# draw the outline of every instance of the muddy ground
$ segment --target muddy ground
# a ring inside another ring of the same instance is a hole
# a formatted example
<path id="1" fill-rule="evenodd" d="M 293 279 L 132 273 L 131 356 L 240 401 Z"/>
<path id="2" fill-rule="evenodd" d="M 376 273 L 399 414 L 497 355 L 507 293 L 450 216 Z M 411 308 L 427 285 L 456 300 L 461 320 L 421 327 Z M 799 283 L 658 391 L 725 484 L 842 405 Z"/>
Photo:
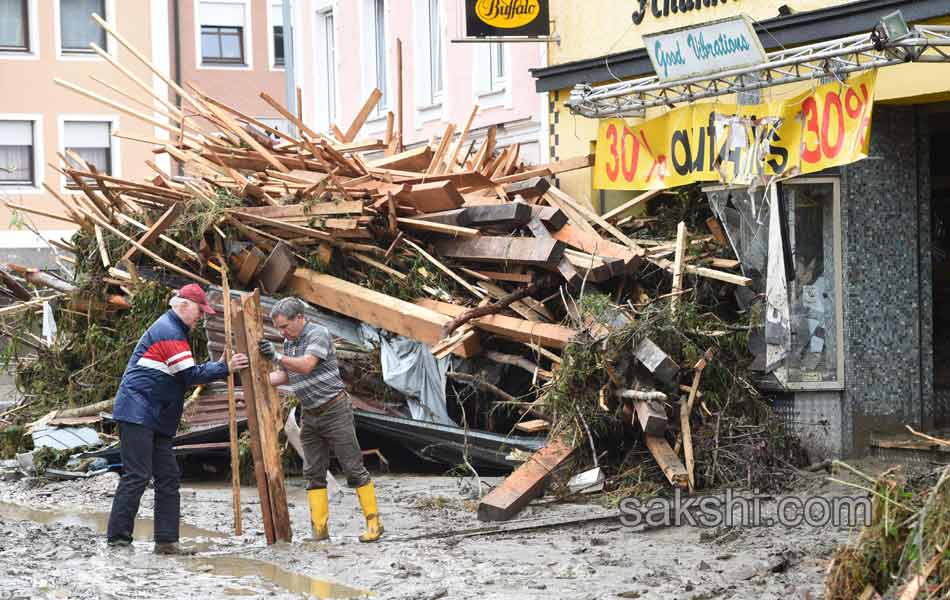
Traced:
<path id="1" fill-rule="evenodd" d="M 686 526 L 639 531 L 623 526 L 610 510 L 592 504 L 534 504 L 519 515 L 518 523 L 539 523 L 559 519 L 604 516 L 606 520 L 529 531 L 408 540 L 407 538 L 483 528 L 457 479 L 431 476 L 377 475 L 381 514 L 388 534 L 380 544 L 359 544 L 362 521 L 353 492 L 347 489 L 331 503 L 331 543 L 306 542 L 310 532 L 306 496 L 300 480 L 289 480 L 288 491 L 295 542 L 266 547 L 254 487 L 242 488 L 244 536 L 232 537 L 231 492 L 227 483 L 183 482 L 182 504 L 183 537 L 202 551 L 194 558 L 159 557 L 151 554 L 152 491 L 145 493 L 132 549 L 108 549 L 103 533 L 117 477 L 110 473 L 86 481 L 52 482 L 34 478 L 0 481 L 0 598 L 208 598 L 233 597 L 298 598 L 307 594 L 319 598 L 360 597 L 364 591 L 384 599 L 479 599 L 736 598 L 821 598 L 824 567 L 833 549 L 856 532 L 846 527 L 820 526 L 714 529 Z M 853 495 L 856 491 L 816 477 L 799 485 L 799 497 Z M 765 504 L 766 514 L 776 506 L 773 502 Z"/>

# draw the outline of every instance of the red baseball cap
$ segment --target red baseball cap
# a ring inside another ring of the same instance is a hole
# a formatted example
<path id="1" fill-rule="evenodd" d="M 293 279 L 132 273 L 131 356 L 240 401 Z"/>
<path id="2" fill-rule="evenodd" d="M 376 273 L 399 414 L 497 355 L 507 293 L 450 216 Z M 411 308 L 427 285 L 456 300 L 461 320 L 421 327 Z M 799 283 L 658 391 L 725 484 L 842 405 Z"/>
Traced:
<path id="1" fill-rule="evenodd" d="M 206 295 L 203 289 L 198 284 L 187 284 L 177 291 L 177 295 L 182 298 L 190 300 L 199 305 L 203 312 L 209 315 L 213 315 L 217 313 L 208 303 Z"/>

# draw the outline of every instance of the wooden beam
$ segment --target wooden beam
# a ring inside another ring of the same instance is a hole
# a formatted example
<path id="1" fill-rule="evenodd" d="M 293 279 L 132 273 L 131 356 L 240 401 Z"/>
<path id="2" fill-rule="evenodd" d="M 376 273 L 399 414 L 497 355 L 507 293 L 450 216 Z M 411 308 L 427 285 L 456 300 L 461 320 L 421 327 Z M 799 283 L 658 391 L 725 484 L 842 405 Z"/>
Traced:
<path id="1" fill-rule="evenodd" d="M 229 426 L 229 442 L 232 488 L 233 520 L 234 531 L 236 536 L 241 536 L 243 532 L 240 496 L 240 462 L 234 377 L 234 373 L 229 371 L 227 378 L 228 418 Z M 227 266 L 220 254 L 218 258 L 221 265 L 223 315 L 224 321 L 224 359 L 226 363 L 231 360 L 233 338 L 232 303 Z"/>
<path id="2" fill-rule="evenodd" d="M 183 203 L 174 203 L 168 209 L 138 240 L 139 244 L 144 247 L 148 246 L 168 229 L 177 219 L 183 208 Z M 139 250 L 137 247 L 132 247 L 123 255 L 119 262 L 132 259 L 138 254 Z"/>
<path id="3" fill-rule="evenodd" d="M 463 227 L 424 220 L 405 218 L 396 218 L 397 223 L 409 228 L 462 238 L 471 238 L 478 237 L 482 234 L 478 229 Z"/>
<path id="4" fill-rule="evenodd" d="M 261 426 L 258 416 L 258 404 L 256 400 L 254 386 L 248 381 L 244 381 L 242 376 L 242 389 L 256 483 L 259 497 L 266 542 L 273 545 L 277 540 L 273 519 L 272 501 L 263 454 L 260 430 Z M 233 302 L 231 313 L 233 330 L 235 337 L 236 350 L 249 356 L 259 354 L 256 347 L 252 347 L 246 334 L 246 329 L 242 306 L 237 300 L 224 299 Z M 245 370 L 242 375 L 246 374 L 250 380 L 249 370 Z"/>
<path id="5" fill-rule="evenodd" d="M 477 318 L 470 321 L 478 328 L 519 342 L 535 344 L 550 348 L 563 349 L 578 332 L 560 325 L 528 321 L 523 319 L 501 315 L 490 315 Z M 429 299 L 421 299 L 415 302 L 417 306 L 427 308 L 452 317 L 458 317 L 468 309 L 462 306 Z"/>
<path id="6" fill-rule="evenodd" d="M 682 288 L 685 253 L 687 244 L 687 232 L 685 222 L 678 222 L 673 273 L 673 278 L 670 302 L 671 314 L 676 315 L 679 304 Z"/>
<path id="7" fill-rule="evenodd" d="M 436 244 L 438 252 L 443 256 L 471 261 L 510 264 L 521 264 L 534 266 L 553 267 L 557 265 L 564 253 L 564 244 L 554 239 L 542 240 L 530 238 L 485 236 L 466 240 L 442 241 Z"/>
<path id="8" fill-rule="evenodd" d="M 230 213 L 238 215 L 252 215 L 274 219 L 302 219 L 306 220 L 314 216 L 337 215 L 359 215 L 363 213 L 363 203 L 357 199 L 350 201 L 316 202 L 308 205 L 300 204 L 281 206 L 245 207 L 229 210 Z"/>
<path id="9" fill-rule="evenodd" d="M 269 383 L 269 374 L 272 367 L 257 350 L 258 344 L 264 337 L 264 332 L 259 290 L 255 290 L 252 294 L 244 294 L 242 302 L 243 319 L 246 345 L 244 351 L 250 359 L 250 367 L 241 373 L 246 405 L 255 402 L 266 481 L 269 492 L 275 539 L 288 542 L 292 542 L 292 531 L 287 502 L 281 455 L 278 440 L 278 432 L 282 422 L 280 400 L 275 387 Z M 253 398 L 247 399 L 247 389 L 252 388 Z"/>
<path id="10" fill-rule="evenodd" d="M 366 101 L 343 136 L 343 142 L 348 143 L 354 140 L 366 121 L 372 111 L 377 105 L 383 94 L 377 87 L 370 94 Z"/>
<path id="11" fill-rule="evenodd" d="M 532 200 L 540 197 L 550 189 L 551 185 L 547 179 L 540 177 L 505 185 L 504 190 L 510 200 L 514 200 L 516 196 L 520 196 L 526 200 Z"/>
<path id="12" fill-rule="evenodd" d="M 624 203 L 617 207 L 603 214 L 602 217 L 605 221 L 612 222 L 624 214 L 644 203 L 648 201 L 662 192 L 662 190 L 652 190 L 641 194 L 629 201 Z"/>
<path id="13" fill-rule="evenodd" d="M 664 437 L 660 436 L 644 435 L 645 441 L 647 447 L 671 484 L 677 487 L 684 488 L 688 488 L 688 476 L 685 468 L 680 460 Z"/>
<path id="14" fill-rule="evenodd" d="M 470 206 L 465 208 L 466 215 L 472 225 L 476 227 L 491 226 L 503 226 L 512 229 L 525 225 L 532 218 L 532 209 L 530 205 L 518 202 L 510 202 L 503 204 L 492 205 Z"/>
<path id="15" fill-rule="evenodd" d="M 643 252 L 637 252 L 613 242 L 605 240 L 596 233 L 592 234 L 586 233 L 572 224 L 567 224 L 551 234 L 553 238 L 584 252 L 601 256 L 606 256 L 623 260 L 629 269 L 634 269 L 638 265 Z"/>
<path id="16" fill-rule="evenodd" d="M 433 150 L 428 146 L 419 146 L 421 147 L 402 152 L 376 160 L 370 163 L 370 168 L 396 169 L 416 172 L 418 173 L 425 172 L 432 161 L 433 155 Z"/>
<path id="17" fill-rule="evenodd" d="M 480 270 L 482 271 L 475 271 L 477 274 L 490 280 L 495 280 L 506 281 L 530 285 L 534 282 L 535 276 L 533 272 L 529 271 L 525 273 L 501 272 Z"/>
<path id="18" fill-rule="evenodd" d="M 572 208 L 578 211 L 591 222 L 601 227 L 632 250 L 638 252 L 643 250 L 636 243 L 613 225 L 595 213 L 591 207 L 575 200 L 557 188 L 551 188 L 548 193 L 555 197 Z"/>
<path id="19" fill-rule="evenodd" d="M 543 419 L 536 419 L 534 420 L 524 421 L 515 425 L 515 428 L 520 431 L 531 434 L 534 433 L 541 433 L 550 429 L 550 422 Z"/>
<path id="20" fill-rule="evenodd" d="M 477 298 L 482 299 L 484 294 L 441 262 L 412 241 L 407 239 L 403 242 L 412 248 L 424 258 L 463 287 Z"/>
<path id="21" fill-rule="evenodd" d="M 464 200 L 452 181 L 442 181 L 438 182 L 412 185 L 410 190 L 401 192 L 396 195 L 397 199 L 402 203 L 413 207 L 424 213 L 437 212 L 451 210 L 462 207 Z"/>
<path id="22" fill-rule="evenodd" d="M 452 318 L 433 309 L 407 302 L 331 276 L 298 267 L 288 286 L 288 291 L 311 303 L 340 313 L 363 322 L 406 336 L 430 346 L 442 340 L 442 329 Z M 480 351 L 479 338 L 472 338 L 455 350 L 454 354 L 464 357 L 475 356 Z"/>
<path id="23" fill-rule="evenodd" d="M 635 413 L 638 421 L 644 433 L 648 435 L 659 436 L 664 435 L 668 427 L 668 418 L 665 410 L 657 402 L 646 400 L 634 400 Z"/>
<path id="24" fill-rule="evenodd" d="M 451 210 L 424 214 L 413 217 L 417 220 L 461 227 L 468 227 L 471 223 L 471 219 L 465 207 Z"/>
<path id="25" fill-rule="evenodd" d="M 574 455 L 576 448 L 559 439 L 549 440 L 549 444 L 534 454 L 486 496 L 479 502 L 477 517 L 480 521 L 501 521 L 510 519 L 523 509 L 533 499 L 540 496 L 547 481 L 553 471 L 567 461 Z"/>
<path id="26" fill-rule="evenodd" d="M 286 285 L 296 268 L 296 260 L 290 248 L 284 242 L 278 242 L 263 264 L 259 277 L 259 282 L 267 294 L 273 295 L 282 290 Z"/>
<path id="27" fill-rule="evenodd" d="M 532 214 L 532 218 L 537 218 L 551 231 L 558 231 L 567 223 L 568 219 L 564 212 L 558 207 L 531 205 Z"/>

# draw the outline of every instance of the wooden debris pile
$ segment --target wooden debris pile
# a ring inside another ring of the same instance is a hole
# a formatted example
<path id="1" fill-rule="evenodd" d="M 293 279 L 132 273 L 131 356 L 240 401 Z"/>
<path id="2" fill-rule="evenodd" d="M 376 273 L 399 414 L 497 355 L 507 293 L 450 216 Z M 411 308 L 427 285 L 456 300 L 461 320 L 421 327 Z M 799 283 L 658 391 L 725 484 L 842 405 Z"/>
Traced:
<path id="1" fill-rule="evenodd" d="M 107 175 L 68 151 L 54 167 L 67 179 L 70 195 L 58 195 L 63 213 L 50 214 L 11 201 L 12 209 L 59 219 L 80 229 L 72 241 L 51 241 L 63 253 L 73 280 L 12 265 L 0 274 L 9 293 L 21 301 L 11 311 L 36 309 L 39 299 L 23 283 L 51 289 L 69 301 L 60 310 L 95 310 L 104 323 L 131 304 L 149 280 L 219 284 L 226 276 L 235 290 L 259 289 L 267 295 L 297 295 L 313 305 L 422 342 L 438 357 L 454 355 L 475 361 L 476 369 L 449 373 L 449 386 L 492 401 L 460 403 L 461 421 L 472 427 L 548 434 L 561 441 L 549 445 L 541 468 L 532 460 L 510 479 L 517 492 L 502 486 L 484 500 L 504 515 L 536 493 L 553 468 L 587 450 L 594 461 L 618 434 L 628 440 L 615 448 L 645 448 L 672 485 L 699 487 L 691 432 L 692 422 L 707 427 L 724 408 L 758 395 L 742 376 L 747 327 L 733 327 L 723 320 L 736 318 L 727 289 L 749 286 L 721 233 L 691 238 L 681 222 L 675 241 L 633 236 L 648 231 L 657 218 L 642 215 L 658 194 L 650 191 L 602 215 L 550 183 L 558 174 L 591 166 L 591 155 L 532 167 L 520 162 L 518 144 L 499 149 L 493 127 L 478 141 L 471 139 L 477 105 L 460 131 L 451 123 L 440 137 L 413 148 L 402 147 L 402 115 L 390 113 L 383 138 L 356 138 L 382 95 L 374 90 L 344 132 L 335 126 L 329 136 L 315 131 L 266 93 L 259 96 L 294 126 L 295 134 L 278 130 L 190 86 L 180 87 L 147 62 L 122 36 L 101 22 L 110 34 L 181 97 L 180 107 L 132 79 L 148 99 L 126 90 L 120 93 L 142 105 L 157 101 L 163 108 L 142 111 L 67 81 L 56 83 L 171 134 L 168 140 L 137 139 L 177 165 L 169 172 L 148 160 L 153 176 L 141 182 Z M 509 370 L 500 380 L 489 381 L 479 366 L 496 362 Z M 700 478 L 703 484 L 716 481 L 721 463 Z M 69 403 L 84 404 L 81 388 Z"/>

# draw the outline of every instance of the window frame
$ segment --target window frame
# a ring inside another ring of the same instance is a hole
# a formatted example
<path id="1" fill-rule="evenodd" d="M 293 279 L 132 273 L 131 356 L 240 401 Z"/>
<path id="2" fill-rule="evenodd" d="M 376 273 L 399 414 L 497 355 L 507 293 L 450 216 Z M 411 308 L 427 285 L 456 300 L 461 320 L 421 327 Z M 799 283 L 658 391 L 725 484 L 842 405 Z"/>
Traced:
<path id="1" fill-rule="evenodd" d="M 57 60 L 72 61 L 104 61 L 101 57 L 92 50 L 68 49 L 63 49 L 62 30 L 62 19 L 61 0 L 53 0 L 54 14 L 54 31 Z M 116 27 L 116 0 L 102 0 L 105 11 L 104 19 L 111 27 Z M 112 56 L 116 56 L 116 45 L 107 33 L 104 37 L 104 45 L 103 50 Z"/>
<path id="2" fill-rule="evenodd" d="M 283 10 L 283 0 L 267 0 L 267 21 L 268 43 L 268 66 L 270 71 L 279 72 L 283 72 L 285 69 L 284 57 L 281 62 L 277 62 L 278 45 L 276 37 L 276 28 L 281 27 L 282 31 L 285 25 L 275 25 L 274 10 Z M 283 30 L 281 35 L 281 40 L 283 40 Z"/>
<path id="3" fill-rule="evenodd" d="M 31 26 L 33 22 L 31 18 L 31 0 L 13 0 L 19 1 L 22 7 L 23 15 L 23 21 L 21 25 L 24 43 L 23 47 L 17 46 L 5 46 L 0 43 L 0 54 L 33 54 L 33 44 Z"/>
<path id="4" fill-rule="evenodd" d="M 382 116 L 386 114 L 389 104 L 388 67 L 386 13 L 387 5 L 385 0 L 371 0 L 373 25 L 372 42 L 374 69 L 374 86 L 382 91 L 382 95 L 374 110 L 375 115 Z"/>
<path id="5" fill-rule="evenodd" d="M 109 123 L 109 149 L 110 177 L 122 177 L 120 138 L 113 136 L 115 132 L 120 131 L 120 119 L 118 115 L 110 114 L 84 114 L 58 114 L 57 125 L 58 131 L 57 148 L 62 155 L 66 156 L 66 124 L 72 122 Z M 76 193 L 76 190 L 68 190 L 66 186 L 72 180 L 64 175 L 60 175 L 60 190 L 64 193 Z"/>
<path id="6" fill-rule="evenodd" d="M 316 2 L 311 13 L 313 37 L 314 41 L 323 40 L 308 47 L 312 57 L 314 68 L 305 77 L 311 77 L 316 90 L 310 103 L 313 113 L 314 129 L 320 131 L 327 131 L 335 122 L 337 115 L 337 103 L 336 99 L 338 82 L 336 67 L 336 33 L 335 28 L 336 20 L 335 3 L 329 0 Z M 320 82 L 323 77 L 329 84 L 321 91 Z M 361 35 L 361 43 L 365 36 Z"/>
<path id="7" fill-rule="evenodd" d="M 429 102 L 433 105 L 441 104 L 445 95 L 445 62 L 444 41 L 442 33 L 442 21 L 441 0 L 426 0 L 427 32 L 426 39 L 427 45 L 428 79 Z M 434 6 L 436 14 L 432 15 Z M 440 85 L 436 88 L 436 80 Z"/>
<path id="8" fill-rule="evenodd" d="M 31 123 L 32 133 L 31 171 L 32 183 L 28 185 L 23 183 L 0 184 L 0 188 L 5 194 L 36 195 L 43 193 L 42 185 L 45 165 L 44 151 L 43 115 L 34 113 L 2 113 L 0 117 L 0 121 L 25 121 Z"/>
<path id="9" fill-rule="evenodd" d="M 787 368 L 784 363 L 775 371 L 786 369 L 785 377 L 780 379 L 783 389 L 790 391 L 833 391 L 845 389 L 844 320 L 844 297 L 843 293 L 844 277 L 843 271 L 844 267 L 842 246 L 841 211 L 841 178 L 833 176 L 799 176 L 782 181 L 779 185 L 783 187 L 799 185 L 831 184 L 833 188 L 832 195 L 833 199 L 831 231 L 833 236 L 832 245 L 832 258 L 835 268 L 834 281 L 835 289 L 834 300 L 836 341 L 835 346 L 835 380 L 818 382 L 800 381 L 787 381 Z M 788 220 L 792 218 L 792 214 L 782 214 L 781 218 Z"/>
<path id="10" fill-rule="evenodd" d="M 230 70 L 234 71 L 253 70 L 254 66 L 252 5 L 249 0 L 193 0 L 195 65 L 196 70 Z M 203 61 L 202 44 L 202 37 L 201 6 L 202 2 L 210 2 L 214 3 L 240 5 L 243 11 L 242 43 L 243 63 L 229 62 L 207 62 Z"/>
<path id="11" fill-rule="evenodd" d="M 225 65 L 244 66 L 246 62 L 244 43 L 244 28 L 235 26 L 210 25 L 200 24 L 201 48 L 201 60 L 203 65 Z M 221 42 L 225 33 L 223 29 L 236 30 L 236 32 L 227 32 L 227 37 L 237 37 L 239 44 L 240 54 L 238 58 L 222 57 L 216 57 L 212 58 L 206 57 L 203 53 L 204 43 L 203 45 L 204 36 L 212 32 L 205 32 L 205 28 L 218 30 L 213 34 L 217 36 L 219 52 L 223 55 L 223 45 Z"/>

